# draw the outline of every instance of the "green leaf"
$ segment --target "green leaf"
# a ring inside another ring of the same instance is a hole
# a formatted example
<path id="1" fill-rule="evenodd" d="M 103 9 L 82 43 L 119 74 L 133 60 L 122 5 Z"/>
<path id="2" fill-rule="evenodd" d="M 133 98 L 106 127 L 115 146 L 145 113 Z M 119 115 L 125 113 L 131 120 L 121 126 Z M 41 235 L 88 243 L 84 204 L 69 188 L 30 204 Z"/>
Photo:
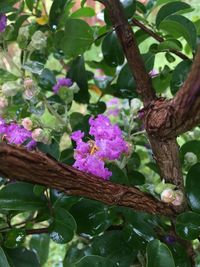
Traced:
<path id="1" fill-rule="evenodd" d="M 108 169 L 112 172 L 112 176 L 110 177 L 110 181 L 114 183 L 122 184 L 126 185 L 130 184 L 129 183 L 127 176 L 124 173 L 116 164 L 111 163 L 107 165 Z"/>
<path id="2" fill-rule="evenodd" d="M 119 65 L 122 65 L 124 61 L 124 54 L 120 43 L 118 38 L 116 34 L 116 32 L 112 32 L 105 37 L 102 43 L 102 51 L 104 59 L 107 64 L 112 67 L 115 67 Z"/>
<path id="3" fill-rule="evenodd" d="M 93 8 L 89 7 L 83 7 L 79 9 L 72 13 L 70 17 L 76 19 L 76 18 L 85 17 L 91 17 L 95 16 L 95 12 Z"/>
<path id="4" fill-rule="evenodd" d="M 74 95 L 74 100 L 80 103 L 88 103 L 89 101 L 88 85 L 87 74 L 85 67 L 85 63 L 84 58 L 83 56 L 78 56 L 77 58 L 73 60 L 67 75 L 70 78 L 75 82 L 76 82 L 80 89 L 78 93 Z"/>
<path id="5" fill-rule="evenodd" d="M 31 184 L 20 182 L 16 182 L 7 185 L 0 190 L 0 209 L 5 210 L 16 210 L 27 211 L 41 209 L 46 208 L 47 206 L 46 198 L 43 196 L 37 197 L 33 192 L 33 187 L 35 187 Z"/>
<path id="6" fill-rule="evenodd" d="M 176 93 L 181 87 L 185 81 L 191 68 L 192 63 L 193 62 L 189 60 L 185 60 L 176 65 L 176 66 L 172 74 L 172 77 L 170 83 L 170 89 L 172 94 L 175 95 Z"/>
<path id="7" fill-rule="evenodd" d="M 20 246 L 24 243 L 26 235 L 26 234 L 25 230 L 19 229 L 11 229 L 11 230 L 7 232 L 6 237 L 4 244 L 5 247 L 10 248 L 16 248 Z"/>
<path id="8" fill-rule="evenodd" d="M 84 53 L 85 51 L 89 49 L 93 41 L 93 32 L 91 28 L 85 21 L 78 19 L 67 19 L 65 26 L 65 30 L 63 38 L 61 40 L 61 47 L 67 57 L 74 57 L 79 56 L 79 55 Z"/>
<path id="9" fill-rule="evenodd" d="M 54 210 L 54 214 L 55 213 L 53 222 L 51 224 L 49 227 L 50 236 L 53 241 L 59 244 L 63 244 L 67 243 L 72 240 L 73 237 L 76 231 L 76 223 L 73 217 L 69 212 L 62 208 L 57 208 L 55 209 Z"/>
<path id="10" fill-rule="evenodd" d="M 178 243 L 175 243 L 171 245 L 168 245 L 173 255 L 173 256 L 175 263 L 176 266 L 185 267 L 191 267 L 191 261 L 187 253 L 186 248 L 182 246 L 182 245 Z"/>
<path id="11" fill-rule="evenodd" d="M 198 161 L 200 161 L 200 141 L 196 140 L 193 140 L 189 141 L 183 144 L 180 149 L 180 158 L 182 163 L 184 163 L 184 157 L 187 152 L 191 152 L 195 154 L 197 157 Z"/>
<path id="12" fill-rule="evenodd" d="M 17 77 L 11 73 L 3 69 L 0 69 L 0 84 L 2 84 L 8 81 L 13 81 L 17 79 L 19 77 Z"/>
<path id="13" fill-rule="evenodd" d="M 121 4 L 122 3 L 124 10 L 125 15 L 127 19 L 131 18 L 134 14 L 136 9 L 136 1 L 134 0 L 120 0 Z"/>
<path id="14" fill-rule="evenodd" d="M 89 110 L 91 114 L 96 115 L 104 113 L 106 109 L 106 104 L 102 101 L 100 101 L 96 103 L 92 103 L 88 105 L 87 109 Z"/>
<path id="15" fill-rule="evenodd" d="M 76 204 L 71 207 L 70 212 L 72 214 L 76 221 L 77 225 L 77 232 L 80 233 L 84 233 L 92 235 L 97 235 L 101 233 L 107 229 L 110 225 L 112 225 L 114 219 L 113 214 L 108 206 L 98 202 L 85 199 L 84 198 Z"/>
<path id="16" fill-rule="evenodd" d="M 137 97 L 136 86 L 136 84 L 133 76 L 127 63 L 126 63 L 120 71 L 120 72 L 117 79 L 115 96 L 119 97 L 132 99 L 133 98 Z"/>
<path id="17" fill-rule="evenodd" d="M 159 50 L 157 51 L 165 51 L 171 49 L 178 50 L 178 51 L 182 50 L 182 46 L 181 42 L 177 41 L 179 40 L 174 39 L 170 38 L 172 39 L 168 39 L 164 41 L 159 44 L 158 45 L 157 49 Z"/>
<path id="18" fill-rule="evenodd" d="M 179 236 L 183 239 L 189 240 L 193 240 L 197 238 L 200 234 L 200 214 L 199 214 L 192 212 L 188 211 L 190 212 L 186 212 L 179 215 L 176 220 L 176 231 Z"/>
<path id="19" fill-rule="evenodd" d="M 36 74 L 41 75 L 44 68 L 44 64 L 40 62 L 34 61 L 28 61 L 30 62 L 26 62 L 22 67 L 24 67 L 22 68 L 34 74 Z"/>
<path id="20" fill-rule="evenodd" d="M 169 249 L 164 243 L 162 243 L 158 240 L 154 240 L 150 242 L 147 247 L 147 263 L 146 267 L 175 267 L 175 265 L 173 257 L 170 250 Z"/>
<path id="21" fill-rule="evenodd" d="M 30 241 L 29 245 L 30 249 L 36 253 L 40 263 L 42 265 L 47 261 L 49 252 L 49 243 L 50 239 L 48 234 L 41 234 L 39 235 L 33 235 Z"/>
<path id="22" fill-rule="evenodd" d="M 1 1 L 0 4 L 0 13 L 4 13 L 9 12 L 14 10 L 11 8 L 14 4 L 18 2 L 18 0 L 8 0 L 5 2 L 6 1 Z"/>
<path id="23" fill-rule="evenodd" d="M 110 263 L 106 258 L 94 255 L 89 255 L 91 256 L 86 256 L 82 258 L 79 262 L 75 264 L 75 267 L 109 267 L 107 266 L 111 267 L 115 267 L 112 265 L 110 265 Z"/>
<path id="24" fill-rule="evenodd" d="M 200 174 L 200 163 L 197 163 L 191 167 L 186 177 L 186 191 L 188 199 L 189 204 L 192 209 L 193 210 L 200 213 L 200 178 L 199 180 Z"/>
<path id="25" fill-rule="evenodd" d="M 65 7 L 68 3 L 70 1 L 66 0 L 54 0 L 51 7 L 49 17 L 49 24 L 52 30 L 56 30 L 60 20 L 62 16 L 65 9 Z"/>
<path id="26" fill-rule="evenodd" d="M 57 160 L 59 160 L 60 155 L 60 151 L 59 144 L 56 140 L 52 140 L 51 144 L 48 145 L 43 143 L 38 143 L 37 146 L 41 151 L 45 153 L 50 155 Z"/>
<path id="27" fill-rule="evenodd" d="M 33 5 L 34 7 L 35 0 L 25 0 L 25 2 L 29 10 L 32 11 L 33 9 Z"/>
<path id="28" fill-rule="evenodd" d="M 0 246 L 0 266 L 5 267 L 11 267 L 10 264 L 9 264 L 5 254 L 2 248 Z"/>
<path id="29" fill-rule="evenodd" d="M 197 38 L 196 29 L 193 23 L 188 19 L 180 15 L 172 15 L 170 16 L 169 16 L 164 20 L 160 23 L 159 28 L 161 30 L 163 30 L 170 34 L 175 38 L 183 37 L 187 42 L 193 52 L 196 48 L 196 44 Z"/>
<path id="30" fill-rule="evenodd" d="M 165 5 L 161 7 L 156 17 L 156 27 L 159 27 L 160 23 L 166 18 L 170 15 L 174 14 L 181 10 L 190 8 L 190 5 L 186 3 L 179 1 L 172 1 L 174 2 L 170 2 Z"/>
<path id="31" fill-rule="evenodd" d="M 131 171 L 128 172 L 128 175 L 129 185 L 135 186 L 136 185 L 141 185 L 145 183 L 145 176 L 141 173 L 140 172 L 131 170 Z"/>
<path id="32" fill-rule="evenodd" d="M 92 254 L 102 256 L 107 258 L 117 266 L 124 267 L 130 266 L 132 262 L 134 262 L 137 252 L 133 250 L 132 246 L 128 246 L 130 245 L 124 240 L 122 231 L 115 230 L 113 231 L 106 232 L 102 235 L 94 238 L 92 242 Z"/>
<path id="33" fill-rule="evenodd" d="M 73 243 L 67 250 L 67 252 L 64 259 L 63 263 L 63 267 L 74 267 L 77 262 L 82 258 L 85 256 L 91 255 L 91 249 L 89 244 L 89 246 L 79 241 L 77 242 L 73 242 Z"/>
<path id="34" fill-rule="evenodd" d="M 11 264 L 11 266 L 18 267 L 40 267 L 40 265 L 37 258 L 35 253 L 25 248 L 18 248 L 16 249 L 6 249 L 6 253 L 8 256 L 9 261 Z"/>

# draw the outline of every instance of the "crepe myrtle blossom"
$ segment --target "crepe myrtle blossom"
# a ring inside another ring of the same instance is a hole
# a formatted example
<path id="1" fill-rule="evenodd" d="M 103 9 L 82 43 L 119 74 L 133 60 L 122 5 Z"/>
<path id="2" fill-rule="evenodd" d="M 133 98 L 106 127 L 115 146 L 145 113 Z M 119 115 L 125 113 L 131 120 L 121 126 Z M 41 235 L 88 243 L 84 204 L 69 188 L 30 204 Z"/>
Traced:
<path id="1" fill-rule="evenodd" d="M 71 79 L 69 78 L 62 78 L 58 79 L 56 84 L 53 86 L 53 90 L 56 95 L 58 93 L 60 88 L 63 87 L 68 87 L 72 86 L 73 83 Z"/>
<path id="2" fill-rule="evenodd" d="M 31 137 L 31 131 L 28 130 L 23 127 L 23 126 L 16 123 L 15 122 L 7 123 L 0 117 L 0 133 L 1 139 L 6 141 L 9 144 L 21 145 L 26 142 L 27 142 L 26 146 L 24 146 L 28 149 L 32 149 L 36 146 L 36 142 L 34 143 Z"/>
<path id="3" fill-rule="evenodd" d="M 5 14 L 1 13 L 0 14 L 0 32 L 4 32 L 7 25 L 7 18 Z"/>
<path id="4" fill-rule="evenodd" d="M 128 152 L 128 145 L 123 139 L 122 132 L 117 124 L 112 125 L 110 121 L 106 116 L 102 115 L 98 115 L 97 118 L 91 117 L 89 120 L 90 129 L 89 134 L 94 137 L 94 140 L 90 140 L 87 142 L 83 142 L 84 133 L 79 130 L 72 133 L 71 139 L 76 142 L 76 147 L 74 156 L 75 160 L 74 167 L 80 170 L 97 176 L 103 179 L 107 180 L 113 174 L 105 166 L 105 162 L 108 160 L 115 160 L 119 159 L 122 153 Z"/>

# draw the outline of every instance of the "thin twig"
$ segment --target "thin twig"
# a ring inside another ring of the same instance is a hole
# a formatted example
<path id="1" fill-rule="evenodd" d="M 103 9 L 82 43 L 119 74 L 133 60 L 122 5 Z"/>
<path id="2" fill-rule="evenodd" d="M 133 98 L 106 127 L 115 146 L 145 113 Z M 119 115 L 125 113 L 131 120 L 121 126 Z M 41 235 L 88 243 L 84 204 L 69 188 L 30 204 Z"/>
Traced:
<path id="1" fill-rule="evenodd" d="M 137 26 L 151 36 L 160 43 L 165 41 L 165 39 L 150 29 L 145 26 L 144 24 L 137 20 L 138 19 L 133 18 L 132 21 L 133 24 Z M 184 54 L 179 51 L 178 51 L 174 49 L 170 49 L 168 50 L 182 59 L 184 60 L 189 59 L 191 58 L 188 57 Z"/>

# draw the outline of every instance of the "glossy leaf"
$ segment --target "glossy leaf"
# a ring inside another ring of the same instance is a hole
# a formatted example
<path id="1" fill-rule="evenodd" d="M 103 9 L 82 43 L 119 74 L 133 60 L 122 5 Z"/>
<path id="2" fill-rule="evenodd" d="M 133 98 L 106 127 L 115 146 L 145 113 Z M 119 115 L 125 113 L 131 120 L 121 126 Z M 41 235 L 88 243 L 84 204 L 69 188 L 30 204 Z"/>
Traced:
<path id="1" fill-rule="evenodd" d="M 186 60 L 182 61 L 177 65 L 172 74 L 172 79 L 171 77 L 170 86 L 171 92 L 174 96 L 175 95 L 177 91 L 181 88 L 187 77 L 189 73 L 192 63 L 190 60 Z"/>
<path id="2" fill-rule="evenodd" d="M 9 261 L 11 265 L 11 266 L 18 267 L 40 267 L 40 266 L 39 262 L 35 253 L 25 248 L 18 248 L 16 249 L 6 249 L 6 253 L 8 256 Z"/>
<path id="3" fill-rule="evenodd" d="M 186 3 L 179 1 L 172 1 L 174 2 L 170 2 L 161 7 L 156 17 L 156 26 L 159 27 L 160 23 L 167 17 L 172 14 L 176 13 L 181 10 L 190 8 L 190 5 Z"/>
<path id="4" fill-rule="evenodd" d="M 131 18 L 134 14 L 136 9 L 136 1 L 134 0 L 120 0 L 120 1 L 123 6 L 125 15 L 127 19 Z"/>
<path id="5" fill-rule="evenodd" d="M 67 57 L 74 57 L 79 56 L 79 55 L 84 53 L 91 45 L 93 41 L 93 33 L 91 28 L 85 21 L 78 19 L 69 19 L 66 21 L 65 28 L 65 32 L 63 37 L 61 41 L 61 47 Z"/>
<path id="6" fill-rule="evenodd" d="M 38 235 L 33 235 L 31 238 L 29 245 L 31 250 L 32 250 L 36 253 L 40 263 L 42 265 L 47 261 L 49 253 L 49 243 L 50 239 L 48 234 L 42 234 Z"/>
<path id="7" fill-rule="evenodd" d="M 77 225 L 77 232 L 80 233 L 84 233 L 92 235 L 97 235 L 101 233 L 111 225 L 114 219 L 113 215 L 108 206 L 98 202 L 85 199 L 83 199 L 76 204 L 71 207 L 70 212 L 72 214 L 76 221 Z"/>
<path id="8" fill-rule="evenodd" d="M 161 30 L 163 30 L 167 32 L 173 36 L 175 38 L 183 37 L 187 42 L 193 52 L 196 48 L 196 41 L 197 36 L 196 33 L 196 29 L 193 23 L 188 19 L 180 15 L 172 15 L 170 16 L 169 16 L 164 20 L 160 23 L 159 28 Z"/>
<path id="9" fill-rule="evenodd" d="M 85 67 L 85 63 L 84 58 L 83 56 L 79 56 L 73 60 L 67 75 L 70 78 L 75 82 L 76 82 L 80 89 L 78 93 L 74 96 L 75 101 L 79 102 L 80 103 L 88 103 L 89 101 L 88 84 L 87 73 Z"/>
<path id="10" fill-rule="evenodd" d="M 173 257 L 169 249 L 165 244 L 160 242 L 160 241 L 155 239 L 148 244 L 147 249 L 147 263 L 146 267 L 175 267 L 175 265 Z"/>
<path id="11" fill-rule="evenodd" d="M 54 214 L 54 219 L 49 228 L 50 236 L 53 241 L 59 244 L 63 244 L 67 243 L 72 240 L 73 237 L 76 231 L 76 223 L 73 217 L 69 212 L 62 208 L 57 208 L 54 210 L 55 216 Z"/>
<path id="12" fill-rule="evenodd" d="M 0 246 L 0 266 L 5 267 L 11 267 L 4 252 L 2 248 Z"/>
<path id="13" fill-rule="evenodd" d="M 0 208 L 3 210 L 18 210 L 25 211 L 41 209 L 46 208 L 47 206 L 46 198 L 43 196 L 36 196 L 33 192 L 33 187 L 35 187 L 31 184 L 20 182 L 16 182 L 7 185 L 1 189 L 0 194 Z"/>
<path id="14" fill-rule="evenodd" d="M 110 264 L 106 258 L 94 255 L 90 255 L 92 256 L 86 256 L 82 258 L 79 262 L 75 264 L 75 267 L 105 267 L 109 266 L 110 267 L 114 267 L 114 266 Z"/>
<path id="15" fill-rule="evenodd" d="M 176 220 L 176 231 L 179 236 L 184 239 L 188 240 L 192 240 L 197 239 L 200 234 L 200 214 L 199 214 L 192 212 L 186 212 L 179 215 Z"/>
<path id="16" fill-rule="evenodd" d="M 181 267 L 191 267 L 191 262 L 190 257 L 189 257 L 185 248 L 185 247 L 178 243 L 173 243 L 175 244 L 168 245 L 168 246 L 170 249 L 172 253 L 175 263 L 176 266 Z"/>
<path id="17" fill-rule="evenodd" d="M 124 240 L 122 231 L 120 231 L 114 230 L 116 231 L 112 231 L 106 232 L 101 236 L 94 238 L 92 242 L 92 253 L 96 255 L 102 256 L 109 259 L 113 264 L 116 264 L 116 266 L 125 267 L 130 266 L 131 263 L 134 262 L 137 252 L 133 250 L 131 246 Z"/>
<path id="18" fill-rule="evenodd" d="M 16 248 L 20 246 L 24 243 L 26 235 L 26 234 L 25 230 L 17 229 L 11 229 L 6 235 L 6 240 L 5 238 L 4 246 L 8 248 Z"/>
<path id="19" fill-rule="evenodd" d="M 65 257 L 63 261 L 63 267 L 74 267 L 75 265 L 75 263 L 79 262 L 83 257 L 91 255 L 91 250 L 90 246 L 86 245 L 83 243 L 79 241 L 75 242 L 67 249 L 67 251 Z"/>
<path id="20" fill-rule="evenodd" d="M 124 61 L 124 54 L 120 43 L 115 32 L 112 32 L 105 37 L 102 43 L 102 51 L 105 62 L 110 66 L 115 67 L 119 65 L 122 65 Z"/>
<path id="21" fill-rule="evenodd" d="M 68 0 L 54 0 L 51 7 L 49 17 L 49 24 L 52 30 L 56 30 L 58 26 L 60 20 L 62 16 L 65 9 L 65 7 L 68 2 Z"/>
<path id="22" fill-rule="evenodd" d="M 95 16 L 95 12 L 93 8 L 89 7 L 83 7 L 79 9 L 72 13 L 70 17 L 76 19 L 76 18 L 85 17 L 90 17 Z"/>
<path id="23" fill-rule="evenodd" d="M 17 77 L 13 74 L 3 69 L 0 69 L 0 84 L 2 84 L 8 81 L 12 81 L 17 79 Z"/>
<path id="24" fill-rule="evenodd" d="M 193 210 L 200 213 L 200 178 L 199 180 L 200 174 L 200 163 L 197 163 L 191 167 L 186 177 L 186 191 L 189 204 L 192 209 Z"/>

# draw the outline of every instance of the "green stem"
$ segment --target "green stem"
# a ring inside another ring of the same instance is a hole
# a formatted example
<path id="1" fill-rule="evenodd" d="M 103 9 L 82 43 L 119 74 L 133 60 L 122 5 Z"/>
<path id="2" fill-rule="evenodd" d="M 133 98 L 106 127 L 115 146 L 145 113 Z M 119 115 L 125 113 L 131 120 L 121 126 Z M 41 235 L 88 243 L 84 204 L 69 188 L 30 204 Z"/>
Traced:
<path id="1" fill-rule="evenodd" d="M 62 125 L 67 127 L 67 132 L 70 133 L 72 132 L 71 126 L 70 126 L 69 122 L 63 120 L 63 119 L 56 111 L 49 103 L 46 98 L 43 99 L 45 106 L 46 104 L 47 109 L 49 110 L 52 115 L 54 115 L 54 116 L 60 123 Z"/>

